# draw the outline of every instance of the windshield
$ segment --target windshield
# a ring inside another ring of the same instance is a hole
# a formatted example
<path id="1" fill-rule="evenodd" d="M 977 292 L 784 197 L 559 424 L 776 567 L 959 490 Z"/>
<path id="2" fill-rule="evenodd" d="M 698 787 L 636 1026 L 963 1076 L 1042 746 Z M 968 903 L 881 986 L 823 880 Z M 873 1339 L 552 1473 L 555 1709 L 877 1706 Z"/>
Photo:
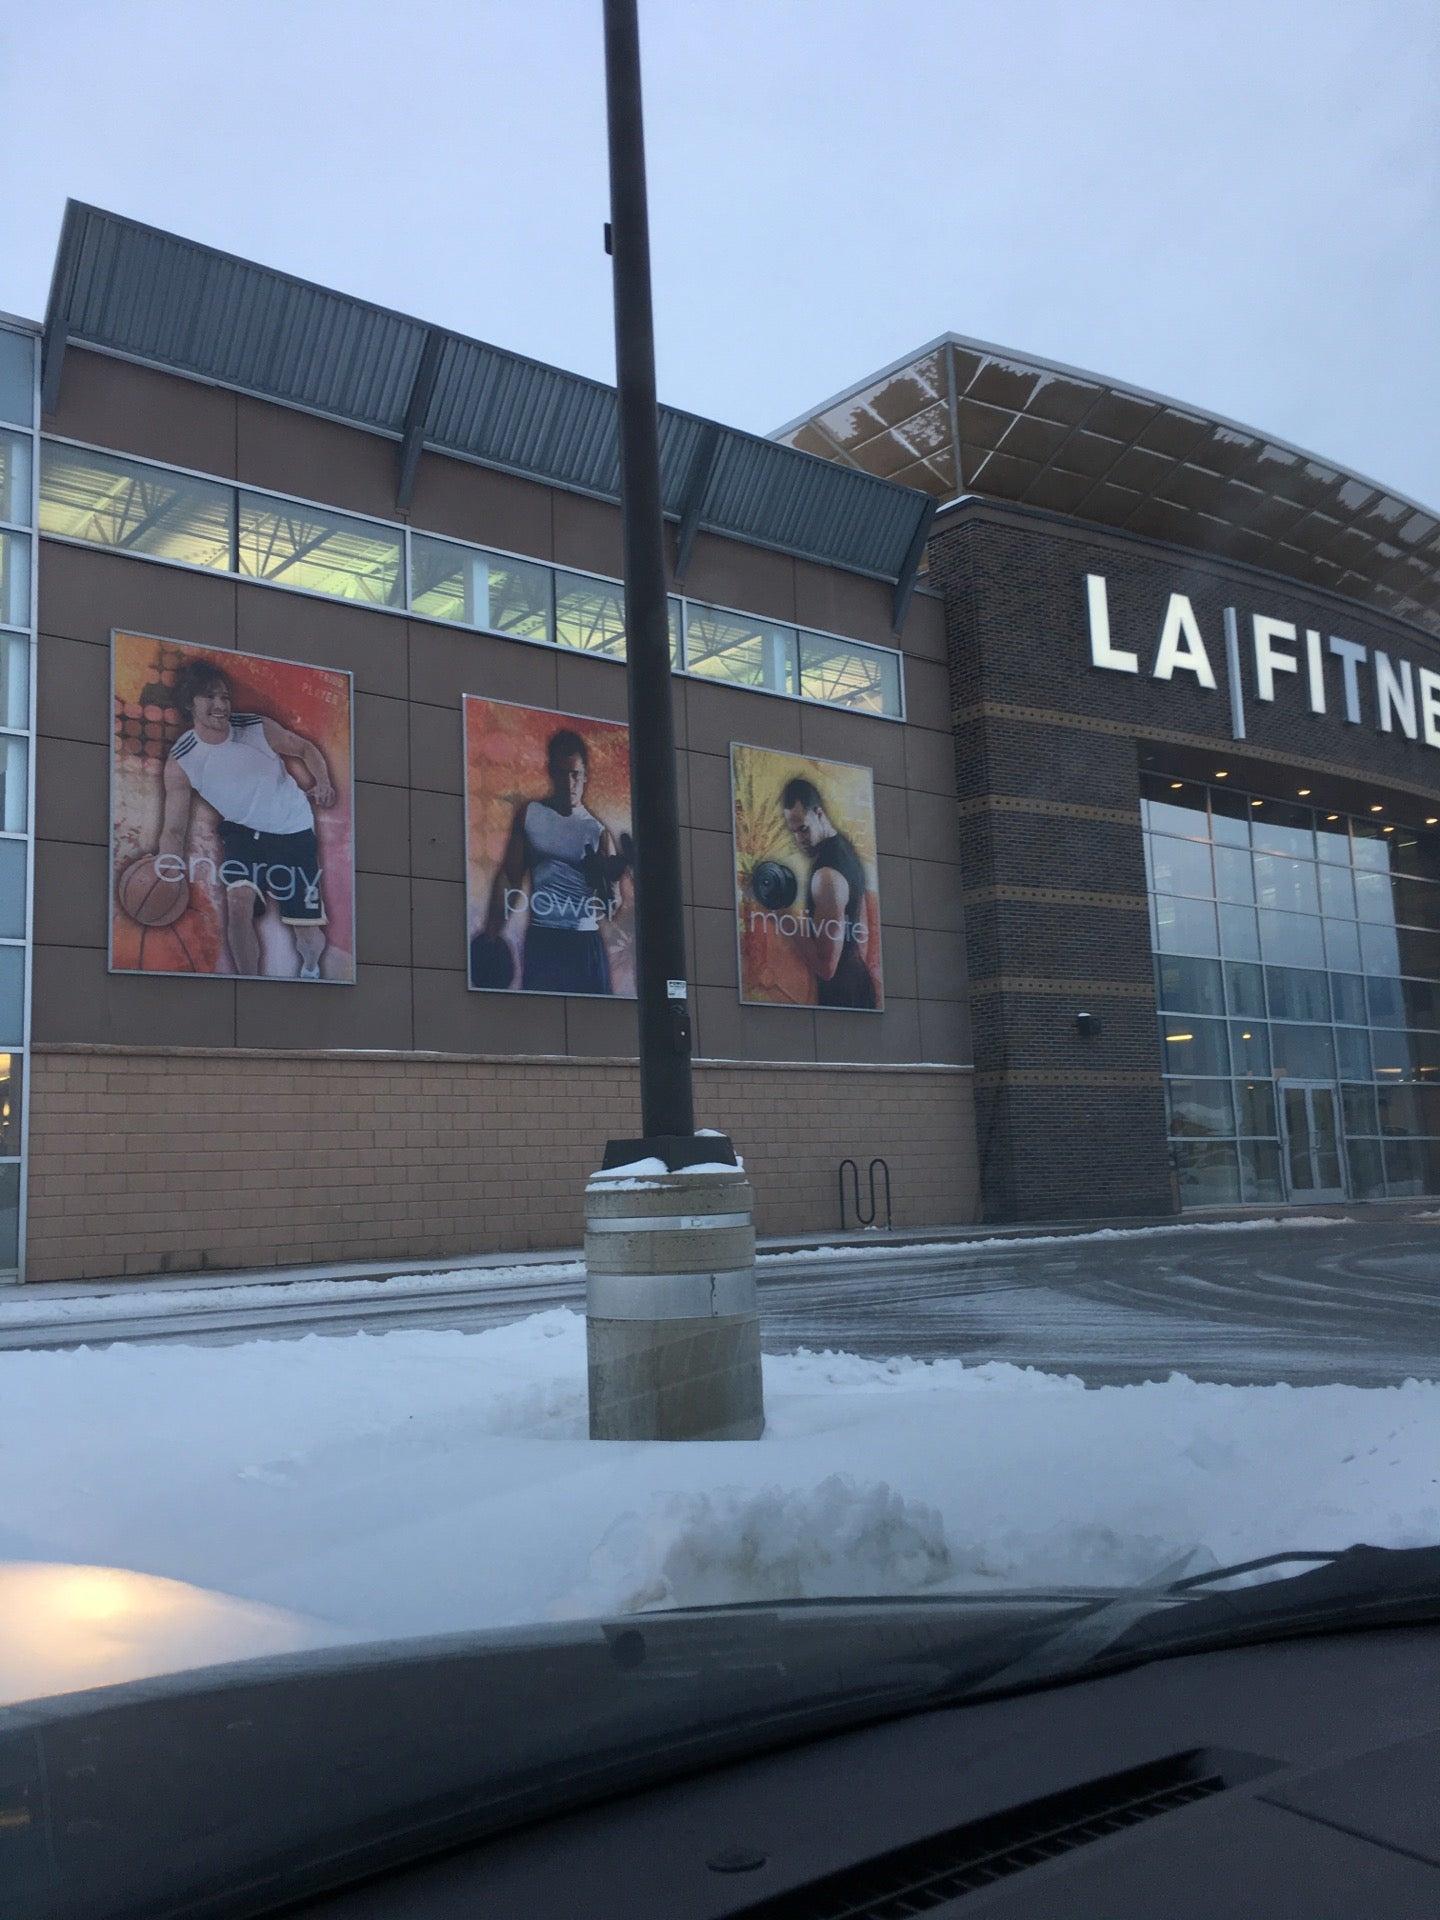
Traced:
<path id="1" fill-rule="evenodd" d="M 515 7 L 271 8 L 191 9 L 160 60 L 120 8 L 8 24 L 14 227 L 0 264 L 0 757 L 0 1738 L 273 1681 L 277 1753 L 311 1676 L 342 1718 L 428 1681 L 510 1721 L 463 1783 L 416 1750 L 415 1795 L 463 1792 L 497 1824 L 638 1780 L 868 1720 L 1114 1678 L 1119 1667 L 1238 1643 L 1429 1617 L 1440 1518 L 1440 412 L 1432 366 L 1440 268 L 1422 194 L 1440 164 L 1433 23 L 1340 5 L 1081 10 L 588 0 Z"/>
<path id="2" fill-rule="evenodd" d="M 289 1289 L 277 1308 L 252 1293 L 235 1312 L 298 1315 L 252 1331 L 175 1331 L 170 1316 L 229 1313 L 240 1288 L 62 1302 L 68 1316 L 17 1335 L 4 1359 L 13 1482 L 8 1520 L 18 1558 L 80 1563 L 52 1581 L 26 1635 L 6 1645 L 4 1679 L 11 1698 L 167 1667 L 185 1647 L 156 1593 L 177 1578 L 288 1615 L 256 1640 L 217 1638 L 214 1657 L 341 1641 L 641 1615 L 660 1609 L 865 1596 L 1019 1595 L 1032 1588 L 1144 1587 L 1271 1551 L 1434 1541 L 1435 1388 L 1399 1363 L 1386 1384 L 1351 1356 L 1358 1329 L 1304 1327 L 1305 1306 L 1262 1301 L 1288 1269 L 1299 1302 L 1362 1246 L 1371 1269 L 1427 1257 L 1438 1222 L 1257 1222 L 958 1244 L 895 1255 L 881 1248 L 760 1256 L 765 1433 L 753 1443 L 608 1442 L 589 1438 L 585 1312 L 477 1299 L 482 1290 L 584 1289 L 579 1264 Z M 1215 1322 L 1193 1301 L 1221 1288 L 1254 1304 Z M 361 1284 L 376 1325 L 341 1295 Z M 1167 1286 L 1166 1269 L 1183 1261 L 1193 1274 Z M 111 1568 L 165 1576 L 129 1583 Z M 96 1338 L 101 1312 L 125 1317 Z M 892 1342 L 920 1351 L 861 1354 Z"/>

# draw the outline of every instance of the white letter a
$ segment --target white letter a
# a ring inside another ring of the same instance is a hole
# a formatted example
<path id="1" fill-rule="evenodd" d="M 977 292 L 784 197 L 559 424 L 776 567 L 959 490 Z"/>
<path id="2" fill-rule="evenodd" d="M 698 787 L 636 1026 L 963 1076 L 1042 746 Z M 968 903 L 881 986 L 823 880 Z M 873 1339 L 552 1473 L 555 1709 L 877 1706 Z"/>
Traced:
<path id="1" fill-rule="evenodd" d="M 1191 603 L 1186 595 L 1172 592 L 1167 608 L 1153 674 L 1157 679 L 1170 680 L 1177 669 L 1193 672 L 1202 686 L 1215 691 L 1217 684 Z"/>

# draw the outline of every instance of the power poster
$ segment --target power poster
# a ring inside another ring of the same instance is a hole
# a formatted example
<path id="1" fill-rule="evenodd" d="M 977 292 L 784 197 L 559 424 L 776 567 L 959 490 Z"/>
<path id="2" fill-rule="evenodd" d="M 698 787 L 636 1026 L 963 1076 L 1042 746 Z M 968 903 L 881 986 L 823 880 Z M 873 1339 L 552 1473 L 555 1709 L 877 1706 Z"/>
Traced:
<path id="1" fill-rule="evenodd" d="M 740 996 L 744 1003 L 872 1011 L 884 1009 L 873 778 L 869 768 L 736 743 L 730 747 Z"/>
<path id="2" fill-rule="evenodd" d="M 112 971 L 344 984 L 355 982 L 352 684 L 347 672 L 116 630 L 112 637 L 110 964 Z"/>
<path id="3" fill-rule="evenodd" d="M 635 998 L 634 896 L 629 731 L 624 724 L 466 695 L 463 704 L 466 817 L 468 980 L 473 990 Z"/>

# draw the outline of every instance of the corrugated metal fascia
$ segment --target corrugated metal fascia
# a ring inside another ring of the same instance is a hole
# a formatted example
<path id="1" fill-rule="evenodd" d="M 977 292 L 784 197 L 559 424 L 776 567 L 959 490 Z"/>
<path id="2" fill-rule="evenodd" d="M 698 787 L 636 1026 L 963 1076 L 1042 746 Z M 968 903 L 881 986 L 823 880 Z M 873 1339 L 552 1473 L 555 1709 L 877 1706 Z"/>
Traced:
<path id="1" fill-rule="evenodd" d="M 526 362 L 480 342 L 448 336 L 426 424 L 427 445 L 593 492 L 613 494 L 619 488 L 613 393 L 576 375 Z"/>
<path id="2" fill-rule="evenodd" d="M 701 514 L 702 525 L 743 537 L 762 538 L 820 560 L 834 560 L 865 572 L 894 578 L 902 565 L 925 502 L 925 496 L 864 474 L 836 466 L 757 438 L 725 434 Z"/>
<path id="3" fill-rule="evenodd" d="M 138 362 L 154 364 L 386 434 L 399 434 L 429 329 L 423 322 L 74 201 L 67 207 L 55 284 L 69 337 Z M 663 407 L 658 412 L 665 511 L 680 514 L 706 438 L 718 430 L 721 442 L 698 518 L 707 530 L 893 580 L 904 561 L 925 497 L 910 489 Z M 422 443 L 502 469 L 613 501 L 620 491 L 616 395 L 607 385 L 447 332 Z"/>
<path id="4" fill-rule="evenodd" d="M 559 369 L 545 368 L 476 342 L 453 336 L 446 341 L 425 431 L 427 445 L 602 497 L 618 499 L 620 478 L 616 396 L 612 388 Z M 664 506 L 678 513 L 704 425 L 692 417 L 661 408 L 658 421 Z"/>
<path id="5" fill-rule="evenodd" d="M 708 423 L 695 416 L 660 406 L 658 423 L 660 458 L 662 507 L 667 514 L 678 516 L 684 511 L 696 466 L 702 454 L 707 434 L 711 430 Z"/>
<path id="6" fill-rule="evenodd" d="M 183 241 L 88 209 L 76 209 L 74 220 L 75 265 L 66 319 L 72 337 L 311 409 L 391 432 L 398 431 L 424 339 L 423 325 Z"/>

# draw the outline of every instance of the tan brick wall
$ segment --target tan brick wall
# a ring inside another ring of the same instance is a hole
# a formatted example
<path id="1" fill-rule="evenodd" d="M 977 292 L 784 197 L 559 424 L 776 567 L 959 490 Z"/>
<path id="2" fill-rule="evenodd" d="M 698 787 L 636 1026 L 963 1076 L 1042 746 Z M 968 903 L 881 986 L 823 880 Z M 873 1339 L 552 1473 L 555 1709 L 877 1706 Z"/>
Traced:
<path id="1" fill-rule="evenodd" d="M 358 1054 L 39 1046 L 33 1052 L 27 1280 L 71 1279 L 320 1262 L 401 1260 L 579 1245 L 582 1184 L 606 1137 L 638 1125 L 634 1064 L 622 1060 L 500 1059 L 406 1053 Z M 703 1062 L 696 1065 L 698 1123 L 731 1132 L 754 1178 L 761 1233 L 834 1230 L 837 1163 L 882 1153 L 891 1164 L 897 1228 L 957 1224 L 975 1218 L 977 1192 L 971 1078 L 963 1068 Z"/>

